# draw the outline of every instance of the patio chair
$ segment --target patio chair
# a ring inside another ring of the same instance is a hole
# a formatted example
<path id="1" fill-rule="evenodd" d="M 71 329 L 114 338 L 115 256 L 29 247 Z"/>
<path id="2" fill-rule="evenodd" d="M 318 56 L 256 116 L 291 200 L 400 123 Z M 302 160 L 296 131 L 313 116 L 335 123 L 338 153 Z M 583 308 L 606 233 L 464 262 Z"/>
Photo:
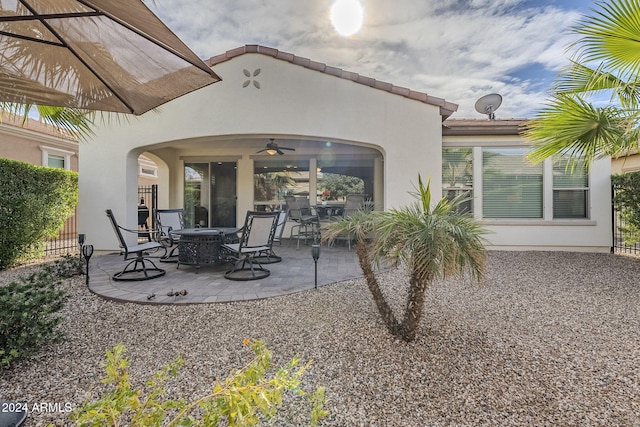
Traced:
<path id="1" fill-rule="evenodd" d="M 255 280 L 264 278 L 270 276 L 270 270 L 263 267 L 259 261 L 258 256 L 262 253 L 269 250 L 274 238 L 277 226 L 277 221 L 279 216 L 279 212 L 264 212 L 248 211 L 246 215 L 245 221 L 239 243 L 225 243 L 221 247 L 231 255 L 235 260 L 233 268 L 225 273 L 225 278 L 238 281 Z"/>
<path id="2" fill-rule="evenodd" d="M 339 219 L 342 218 L 349 218 L 354 212 L 365 209 L 366 195 L 362 194 L 348 194 L 345 200 L 345 204 L 341 215 L 333 218 Z M 344 240 L 347 242 L 349 250 L 351 250 L 351 243 L 352 237 L 349 235 L 340 234 L 333 239 L 330 243 L 331 247 L 335 242 L 335 240 Z"/>
<path id="3" fill-rule="evenodd" d="M 121 249 L 124 253 L 124 260 L 129 260 L 129 254 L 135 253 L 135 258 L 125 266 L 123 270 L 113 275 L 113 279 L 117 281 L 139 281 L 153 279 L 165 275 L 165 270 L 158 268 L 153 261 L 149 260 L 145 254 L 146 251 L 163 248 L 162 244 L 156 241 L 152 241 L 134 245 L 128 245 L 123 236 L 122 231 L 138 234 L 138 230 L 132 230 L 119 226 L 111 210 L 107 208 L 106 214 L 111 223 L 119 243 Z"/>
<path id="4" fill-rule="evenodd" d="M 275 243 L 281 244 L 281 240 L 282 236 L 286 223 L 288 214 L 287 210 L 276 211 L 278 212 L 276 228 L 272 241 L 269 244 L 269 249 L 261 252 L 254 258 L 262 264 L 269 264 L 276 263 L 282 261 L 282 257 L 277 255 L 273 249 L 274 242 Z"/>
<path id="5" fill-rule="evenodd" d="M 319 241 L 320 227 L 320 221 L 318 215 L 312 208 L 309 201 L 306 197 L 285 196 L 285 199 L 289 213 L 289 218 L 298 224 L 291 226 L 289 241 L 289 246 L 294 238 L 297 240 L 297 249 L 299 249 L 300 240 L 304 240 L 306 245 L 307 238 L 311 238 Z"/>
<path id="6" fill-rule="evenodd" d="M 178 249 L 177 244 L 180 239 L 180 235 L 174 233 L 174 232 L 185 228 L 184 215 L 184 209 L 156 209 L 155 212 L 156 223 L 158 228 L 159 238 L 160 242 L 168 246 L 171 250 L 168 254 L 161 258 L 161 262 L 177 262 L 177 258 L 178 254 L 176 252 Z"/>
<path id="7" fill-rule="evenodd" d="M 366 195 L 362 194 L 349 194 L 346 196 L 344 208 L 342 214 L 343 217 L 347 218 L 351 216 L 355 212 L 359 210 L 363 210 L 365 207 Z"/>

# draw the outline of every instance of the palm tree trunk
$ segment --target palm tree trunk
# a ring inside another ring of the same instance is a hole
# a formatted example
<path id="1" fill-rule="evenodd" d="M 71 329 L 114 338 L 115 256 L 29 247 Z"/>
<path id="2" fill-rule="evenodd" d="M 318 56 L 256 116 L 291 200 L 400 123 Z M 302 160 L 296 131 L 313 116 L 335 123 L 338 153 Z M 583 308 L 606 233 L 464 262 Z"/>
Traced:
<path id="1" fill-rule="evenodd" d="M 366 243 L 363 241 L 356 242 L 356 252 L 358 256 L 359 263 L 367 283 L 369 289 L 383 321 L 392 335 L 399 336 L 400 326 L 391 308 L 387 302 L 380 288 L 373 270 Z"/>
<path id="2" fill-rule="evenodd" d="M 410 280 L 410 287 L 405 312 L 405 316 L 402 323 L 399 328 L 400 336 L 404 341 L 409 342 L 414 340 L 420 323 L 424 306 L 426 288 L 430 280 L 420 280 L 416 274 L 412 272 Z"/>

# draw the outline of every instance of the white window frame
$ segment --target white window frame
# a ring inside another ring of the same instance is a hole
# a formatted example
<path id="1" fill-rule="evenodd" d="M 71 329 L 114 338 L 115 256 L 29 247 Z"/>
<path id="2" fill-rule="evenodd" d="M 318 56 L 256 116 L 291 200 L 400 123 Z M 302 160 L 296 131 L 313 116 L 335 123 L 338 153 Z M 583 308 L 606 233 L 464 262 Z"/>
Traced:
<path id="1" fill-rule="evenodd" d="M 142 177 L 154 178 L 158 178 L 158 166 L 153 162 L 141 160 L 139 158 L 138 163 L 138 175 Z"/>
<path id="2" fill-rule="evenodd" d="M 444 193 L 454 193 L 454 197 L 458 197 L 462 194 L 466 194 L 469 201 L 469 213 L 473 213 L 475 208 L 473 201 L 477 189 L 474 184 L 475 175 L 475 170 L 474 168 L 475 164 L 473 156 L 474 154 L 472 147 L 443 147 L 443 151 L 449 149 L 471 149 L 471 164 L 472 180 L 470 186 L 467 181 L 463 183 L 455 181 L 455 183 L 445 182 L 445 172 L 442 171 L 443 180 L 442 187 L 442 195 L 446 197 Z M 467 201 L 462 202 L 462 206 L 466 206 Z"/>
<path id="3" fill-rule="evenodd" d="M 553 159 L 547 159 L 551 169 L 551 198 L 552 202 L 551 217 L 555 220 L 565 220 L 569 219 L 586 220 L 590 219 L 591 214 L 590 210 L 591 186 L 591 174 L 587 172 L 587 182 L 586 187 L 556 187 L 555 185 L 553 171 Z M 580 217 L 574 218 L 570 217 L 560 218 L 556 218 L 553 211 L 555 199 L 553 192 L 557 190 L 562 191 L 582 191 L 586 192 L 585 199 L 585 217 Z"/>
<path id="4" fill-rule="evenodd" d="M 489 218 L 484 216 L 484 208 L 483 211 L 483 219 L 490 221 L 501 220 L 541 220 L 545 219 L 545 208 L 548 204 L 545 199 L 545 189 L 546 181 L 544 164 L 542 165 L 533 165 L 532 169 L 538 169 L 534 171 L 536 177 L 540 176 L 541 182 L 536 179 L 536 195 L 539 188 L 540 204 L 535 203 L 536 216 L 496 217 Z M 485 158 L 485 150 L 516 150 L 526 153 L 526 147 L 519 146 L 513 147 L 498 147 L 484 146 L 480 148 L 480 164 L 474 165 L 474 169 L 479 165 L 481 172 L 481 179 L 484 185 Z M 521 159 L 522 157 L 513 154 L 509 154 L 514 158 Z M 528 199 L 524 200 L 528 204 L 532 202 Z M 484 190 L 481 194 L 484 203 Z M 498 205 L 495 207 L 503 208 L 503 205 Z M 515 171 L 519 171 L 516 167 Z"/>
<path id="5" fill-rule="evenodd" d="M 64 169 L 71 170 L 71 157 L 77 154 L 71 151 L 49 146 L 41 145 L 39 147 L 42 152 L 42 166 L 48 166 L 49 162 L 49 157 L 54 156 L 63 157 L 64 161 Z"/>

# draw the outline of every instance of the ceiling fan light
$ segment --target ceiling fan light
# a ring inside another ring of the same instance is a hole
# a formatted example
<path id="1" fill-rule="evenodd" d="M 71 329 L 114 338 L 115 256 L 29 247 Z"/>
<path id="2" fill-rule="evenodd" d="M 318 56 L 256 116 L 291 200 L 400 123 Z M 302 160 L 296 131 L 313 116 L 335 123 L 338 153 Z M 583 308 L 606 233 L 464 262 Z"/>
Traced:
<path id="1" fill-rule="evenodd" d="M 267 154 L 272 156 L 277 154 L 277 150 L 273 149 L 268 149 L 266 150 Z"/>

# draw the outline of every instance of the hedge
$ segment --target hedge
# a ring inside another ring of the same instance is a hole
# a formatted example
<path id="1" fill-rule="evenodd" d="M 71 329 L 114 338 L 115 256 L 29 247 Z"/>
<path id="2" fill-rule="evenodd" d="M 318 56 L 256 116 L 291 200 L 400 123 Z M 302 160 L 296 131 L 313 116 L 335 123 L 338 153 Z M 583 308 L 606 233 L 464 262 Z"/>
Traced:
<path id="1" fill-rule="evenodd" d="M 27 163 L 0 158 L 0 270 L 15 266 L 21 259 L 31 256 L 37 256 L 43 253 L 46 238 L 56 237 L 64 225 L 65 220 L 72 215 L 78 202 L 78 174 L 64 169 L 36 166 Z"/>

